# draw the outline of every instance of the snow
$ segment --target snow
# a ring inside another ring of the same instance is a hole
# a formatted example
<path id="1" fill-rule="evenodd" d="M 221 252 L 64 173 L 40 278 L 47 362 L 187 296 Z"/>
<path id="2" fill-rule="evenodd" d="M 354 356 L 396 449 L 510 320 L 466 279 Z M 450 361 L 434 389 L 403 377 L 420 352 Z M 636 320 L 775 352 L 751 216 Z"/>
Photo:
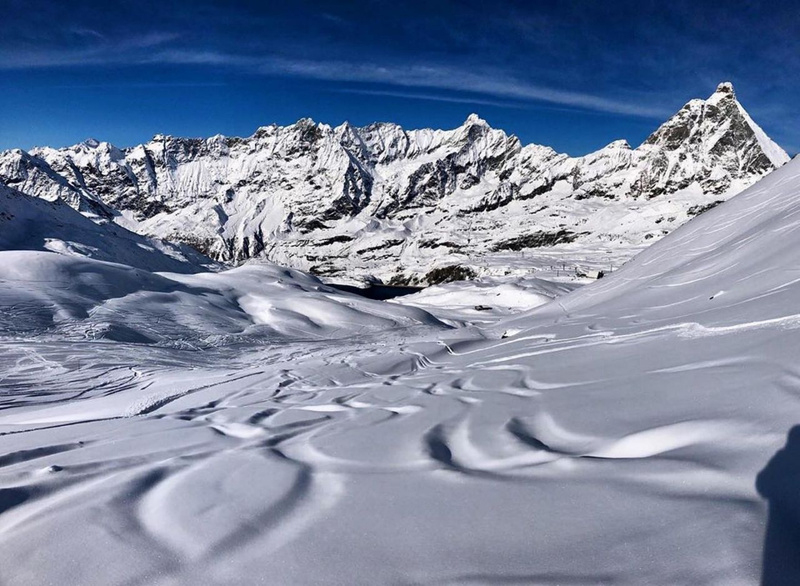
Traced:
<path id="1" fill-rule="evenodd" d="M 58 199 L 52 202 L 30 196 L 0 184 L 0 250 L 48 250 L 81 258 L 85 257 L 126 264 L 133 267 L 182 272 L 196 272 L 215 267 L 216 263 L 197 253 L 194 249 L 140 236 L 114 224 L 100 221 L 93 222 Z"/>
<path id="2" fill-rule="evenodd" d="M 204 347 L 231 343 L 236 340 L 269 342 L 295 338 L 331 340 L 342 336 L 396 328 L 424 327 L 447 328 L 444 324 L 421 309 L 393 306 L 335 291 L 309 275 L 268 264 L 248 265 L 220 273 L 183 274 L 175 273 L 152 273 L 124 265 L 47 252 L 23 251 L 2 251 L 0 255 L 0 299 L 5 310 L 0 320 L 0 330 L 5 334 L 64 336 L 74 340 L 107 339 L 121 342 Z"/>
<path id="3" fill-rule="evenodd" d="M 579 288 L 518 274 L 471 284 L 449 284 L 388 304 L 335 292 L 310 275 L 269 264 L 250 264 L 220 273 L 159 273 L 41 250 L 0 252 L 0 406 L 0 581 L 4 584 L 387 584 L 756 584 L 776 555 L 772 538 L 795 495 L 775 488 L 791 473 L 793 444 L 785 439 L 800 414 L 800 376 L 795 351 L 800 330 L 800 277 L 797 273 L 800 232 L 800 161 L 795 160 L 722 205 L 690 221 L 602 279 Z M 497 310 L 486 318 L 469 313 L 469 305 L 495 296 Z M 135 336 L 91 335 L 102 328 Z"/>
<path id="4" fill-rule="evenodd" d="M 770 160 L 776 167 L 780 166 L 788 162 L 790 158 L 786 152 L 770 138 L 742 107 L 738 104 L 741 113 L 749 125 L 753 130 L 760 146 L 762 150 Z"/>
<path id="5" fill-rule="evenodd" d="M 485 277 L 479 280 L 461 281 L 428 287 L 417 293 L 396 298 L 393 302 L 401 305 L 420 307 L 441 318 L 454 322 L 487 324 L 495 322 L 503 317 L 532 309 L 550 302 L 555 298 L 565 294 L 580 286 L 578 277 L 573 281 L 559 282 L 532 277 L 516 276 L 506 277 Z"/>

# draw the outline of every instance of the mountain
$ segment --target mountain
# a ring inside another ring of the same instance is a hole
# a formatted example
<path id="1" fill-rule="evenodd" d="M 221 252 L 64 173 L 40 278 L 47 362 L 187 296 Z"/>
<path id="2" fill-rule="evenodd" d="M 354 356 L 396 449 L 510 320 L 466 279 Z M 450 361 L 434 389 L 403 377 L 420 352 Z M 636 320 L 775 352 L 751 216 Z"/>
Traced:
<path id="1" fill-rule="evenodd" d="M 213 267 L 215 263 L 188 246 L 169 243 L 137 234 L 106 220 L 93 221 L 69 206 L 60 199 L 48 201 L 28 195 L 0 184 L 0 251 L 50 251 L 76 257 L 83 257 L 123 264 L 145 270 L 184 273 L 200 272 Z"/>
<path id="2" fill-rule="evenodd" d="M 466 264 L 466 275 L 499 270 L 528 249 L 579 250 L 582 257 L 602 256 L 608 247 L 623 250 L 623 257 L 658 239 L 698 213 L 726 199 L 788 161 L 788 156 L 756 125 L 738 101 L 731 85 L 723 82 L 707 100 L 692 100 L 635 149 L 620 140 L 584 157 L 571 157 L 540 145 L 523 146 L 515 136 L 493 128 L 473 114 L 456 130 L 405 130 L 392 123 L 378 123 L 358 128 L 347 123 L 334 128 L 305 119 L 287 127 L 261 127 L 249 138 L 189 139 L 158 135 L 145 144 L 124 150 L 94 139 L 66 149 L 39 148 L 27 153 L 12 151 L 0 154 L 0 180 L 38 197 L 64 199 L 77 208 L 99 201 L 118 212 L 115 221 L 136 232 L 190 244 L 215 259 L 236 262 L 259 256 L 324 275 L 398 283 L 429 282 L 431 269 Z"/>
<path id="3" fill-rule="evenodd" d="M 47 162 L 20 149 L 13 149 L 0 153 L 0 181 L 10 188 L 49 201 L 62 200 L 77 210 L 89 216 L 111 217 L 112 213 L 91 191 L 70 181 L 66 172 L 56 164 L 52 168 Z M 82 145 L 77 145 L 72 148 L 73 153 L 64 160 L 71 161 Z"/>

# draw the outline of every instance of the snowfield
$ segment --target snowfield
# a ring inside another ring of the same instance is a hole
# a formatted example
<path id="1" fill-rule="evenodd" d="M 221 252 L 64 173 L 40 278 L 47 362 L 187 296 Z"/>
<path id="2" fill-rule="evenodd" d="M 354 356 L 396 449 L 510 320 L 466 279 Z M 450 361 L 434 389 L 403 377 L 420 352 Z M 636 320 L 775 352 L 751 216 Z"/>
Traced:
<path id="1" fill-rule="evenodd" d="M 800 473 L 793 440 L 773 459 L 800 418 L 800 371 L 796 353 L 800 321 L 800 161 L 794 160 L 729 201 L 687 223 L 605 278 L 577 289 L 536 280 L 447 286 L 384 304 L 337 292 L 305 274 L 264 263 L 216 273 L 156 273 L 98 260 L 38 250 L 0 252 L 0 584 L 491 584 L 757 584 L 764 575 L 795 578 L 797 543 L 786 520 L 796 518 L 798 496 L 783 486 Z"/>
<path id="2" fill-rule="evenodd" d="M 218 273 L 183 274 L 175 273 L 151 273 L 124 265 L 42 252 L 0 251 L 0 302 L 5 310 L 0 322 L 3 334 L 55 336 L 78 340 L 107 339 L 114 341 L 204 347 L 241 341 L 266 342 L 294 339 L 306 340 L 331 339 L 373 331 L 417 326 L 448 327 L 425 311 L 411 307 L 393 306 L 340 292 L 324 285 L 316 278 L 301 272 L 266 264 L 244 266 Z"/>
<path id="3" fill-rule="evenodd" d="M 467 323 L 484 325 L 495 323 L 498 319 L 543 305 L 558 297 L 571 291 L 590 280 L 568 275 L 561 281 L 547 280 L 535 277 L 518 276 L 514 277 L 485 277 L 479 280 L 453 282 L 427 287 L 416 293 L 397 298 L 391 301 L 406 306 L 413 306 L 425 309 L 438 317 L 459 325 Z"/>

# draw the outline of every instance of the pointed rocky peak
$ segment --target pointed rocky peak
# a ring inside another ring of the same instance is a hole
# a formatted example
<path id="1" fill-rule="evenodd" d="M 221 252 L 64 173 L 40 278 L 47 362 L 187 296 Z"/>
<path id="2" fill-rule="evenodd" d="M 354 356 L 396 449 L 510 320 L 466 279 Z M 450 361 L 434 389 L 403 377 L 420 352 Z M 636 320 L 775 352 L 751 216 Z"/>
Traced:
<path id="1" fill-rule="evenodd" d="M 468 142 L 472 142 L 492 136 L 499 140 L 501 135 L 505 138 L 505 133 L 501 130 L 492 129 L 490 125 L 483 119 L 473 112 L 468 116 L 463 124 L 455 130 L 457 140 L 465 140 Z"/>
<path id="2" fill-rule="evenodd" d="M 733 86 L 730 82 L 722 82 L 707 100 L 692 100 L 644 141 L 643 147 L 650 145 L 668 151 L 697 151 L 697 156 L 706 153 L 729 159 L 727 166 L 731 167 L 741 161 L 747 172 L 765 172 L 781 165 L 788 161 L 786 153 L 770 139 L 752 119 L 737 100 Z"/>
<path id="3" fill-rule="evenodd" d="M 302 118 L 292 127 L 302 142 L 311 145 L 322 139 L 325 134 L 331 130 L 329 126 L 321 123 L 317 124 L 313 119 L 306 117 L 307 118 Z"/>
<path id="4" fill-rule="evenodd" d="M 401 157 L 407 156 L 410 145 L 410 138 L 406 131 L 398 124 L 389 122 L 373 122 L 371 124 L 353 129 L 363 145 L 371 163 L 384 162 L 395 160 Z"/>
<path id="5" fill-rule="evenodd" d="M 751 117 L 742 105 L 737 99 L 733 86 L 729 81 L 719 84 L 715 92 L 705 101 L 709 111 L 707 117 L 713 117 L 715 107 L 719 112 L 720 122 L 729 121 L 730 129 L 726 134 L 736 133 L 740 145 L 749 140 L 755 143 L 755 149 L 761 153 L 772 167 L 776 168 L 788 162 L 789 158 L 785 151 L 774 142 L 767 135 Z"/>
<path id="6" fill-rule="evenodd" d="M 466 119 L 462 126 L 483 126 L 488 128 L 489 124 L 483 119 L 475 113 L 471 113 Z"/>
<path id="7" fill-rule="evenodd" d="M 124 152 L 111 143 L 104 141 L 99 141 L 92 137 L 73 147 L 61 150 L 71 151 L 75 156 L 80 156 L 80 152 L 92 157 L 109 157 L 113 160 L 118 160 L 124 157 Z"/>
<path id="8" fill-rule="evenodd" d="M 349 121 L 345 120 L 343 123 L 333 129 L 335 134 L 340 137 L 345 136 L 351 136 L 355 134 L 356 130 Z"/>
<path id="9" fill-rule="evenodd" d="M 633 152 L 627 140 L 621 139 L 612 142 L 596 151 L 575 159 L 579 166 L 579 172 L 583 179 L 593 179 L 605 175 L 610 174 L 619 169 L 626 168 L 630 165 L 631 158 Z"/>
<path id="10" fill-rule="evenodd" d="M 302 128 L 313 127 L 317 126 L 316 122 L 310 117 L 303 117 L 298 120 L 293 126 Z"/>
<path id="11" fill-rule="evenodd" d="M 273 124 L 258 127 L 255 131 L 250 138 L 255 139 L 271 136 L 277 133 L 279 128 L 277 124 L 273 123 Z"/>
<path id="12" fill-rule="evenodd" d="M 705 105 L 719 107 L 719 108 L 734 107 L 738 103 L 733 85 L 729 82 L 724 82 L 719 84 L 715 92 L 705 101 Z"/>
<path id="13" fill-rule="evenodd" d="M 19 148 L 13 148 L 3 151 L 2 150 L 2 154 L 7 157 L 16 159 L 29 158 L 32 156 L 29 152 Z M 43 147 L 34 147 L 31 151 L 35 152 Z"/>
<path id="14" fill-rule="evenodd" d="M 353 126 L 349 121 L 346 121 L 333 129 L 333 134 L 340 142 L 346 146 L 353 145 L 358 145 L 359 148 L 363 148 L 363 144 L 364 142 L 360 134 L 359 129 Z"/>
<path id="15" fill-rule="evenodd" d="M 717 87 L 717 88 L 710 98 L 711 100 L 714 96 L 727 97 L 731 97 L 735 99 L 735 91 L 732 82 L 721 82 Z"/>
<path id="16" fill-rule="evenodd" d="M 358 129 L 352 126 L 348 121 L 346 121 L 333 129 L 333 135 L 342 147 L 355 156 L 362 162 L 366 162 L 370 159 L 367 147 L 364 140 L 360 134 Z"/>
<path id="17" fill-rule="evenodd" d="M 632 149 L 627 140 L 623 139 L 619 139 L 608 144 L 599 149 L 576 159 L 593 166 L 597 161 L 607 159 L 622 160 L 629 161 Z"/>
<path id="18" fill-rule="evenodd" d="M 629 142 L 625 139 L 620 139 L 612 142 L 605 146 L 602 150 L 630 150 L 631 148 Z"/>
<path id="19" fill-rule="evenodd" d="M 789 159 L 785 152 L 755 123 L 735 97 L 733 86 L 727 82 L 719 85 L 716 91 L 706 100 L 692 100 L 647 138 L 645 142 L 635 150 L 641 174 L 635 185 L 637 194 L 651 197 L 697 184 L 707 193 L 724 193 L 741 180 L 750 182 L 785 164 Z"/>
<path id="20" fill-rule="evenodd" d="M 240 144 L 241 140 L 234 138 L 232 139 L 222 134 L 217 134 L 205 139 L 204 149 L 209 153 L 216 157 L 226 156 L 230 151 L 230 147 Z"/>
<path id="21" fill-rule="evenodd" d="M 735 93 L 733 85 L 731 82 L 723 82 L 718 85 L 715 93 L 721 93 L 730 94 L 735 97 Z"/>

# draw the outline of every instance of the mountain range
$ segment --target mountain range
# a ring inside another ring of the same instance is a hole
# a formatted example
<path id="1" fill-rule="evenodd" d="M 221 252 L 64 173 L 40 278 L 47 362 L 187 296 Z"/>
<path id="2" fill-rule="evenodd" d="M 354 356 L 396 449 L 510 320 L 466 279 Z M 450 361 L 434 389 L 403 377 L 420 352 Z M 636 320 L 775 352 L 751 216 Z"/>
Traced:
<path id="1" fill-rule="evenodd" d="M 458 267 L 460 277 L 500 271 L 509 258 L 544 251 L 579 251 L 582 259 L 611 249 L 638 251 L 701 212 L 729 198 L 788 161 L 790 157 L 763 132 L 738 101 L 731 83 L 722 83 L 707 100 L 691 100 L 635 149 L 622 139 L 585 156 L 572 157 L 542 145 L 528 145 L 472 114 L 456 130 L 405 130 L 394 123 L 333 127 L 304 118 L 293 125 L 260 127 L 250 138 L 216 136 L 202 139 L 156 135 L 150 142 L 124 149 L 94 139 L 62 149 L 11 150 L 0 153 L 0 181 L 13 190 L 50 201 L 60 200 L 102 224 L 113 222 L 133 233 L 188 245 L 218 261 L 238 263 L 257 256 L 330 278 L 405 284 L 430 284 L 437 269 Z"/>

